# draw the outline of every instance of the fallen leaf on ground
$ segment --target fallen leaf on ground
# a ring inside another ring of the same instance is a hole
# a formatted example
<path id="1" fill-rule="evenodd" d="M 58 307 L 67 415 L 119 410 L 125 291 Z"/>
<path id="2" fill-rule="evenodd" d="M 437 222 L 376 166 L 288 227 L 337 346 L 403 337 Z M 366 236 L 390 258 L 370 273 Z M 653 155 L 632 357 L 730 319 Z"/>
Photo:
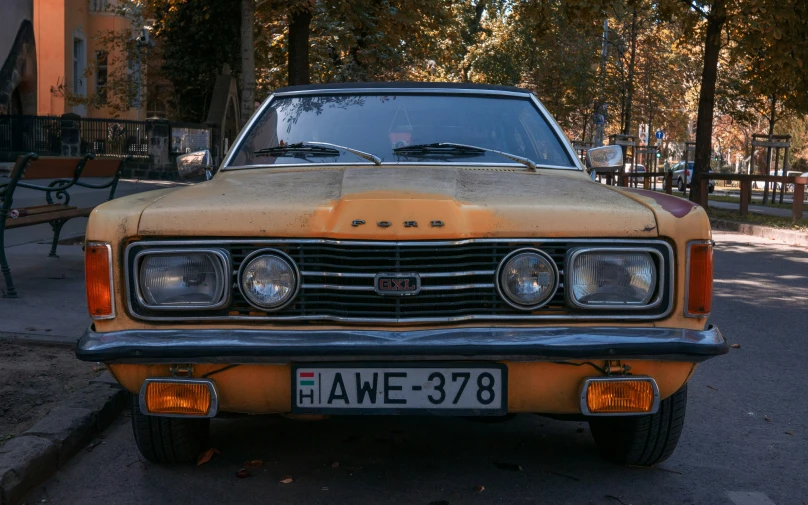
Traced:
<path id="1" fill-rule="evenodd" d="M 764 420 L 767 422 L 771 422 L 771 418 L 767 415 L 764 415 Z"/>
<path id="2" fill-rule="evenodd" d="M 730 346 L 731 348 L 735 348 L 736 349 L 741 348 L 741 345 L 739 344 L 731 344 Z"/>
<path id="3" fill-rule="evenodd" d="M 475 488 L 475 492 L 480 493 L 484 491 L 485 489 L 485 487 L 481 485 L 479 485 Z"/>
<path id="4" fill-rule="evenodd" d="M 514 471 L 522 471 L 523 469 L 521 465 L 512 463 L 508 463 L 494 462 L 494 465 L 498 468 L 503 470 Z"/>
<path id="5" fill-rule="evenodd" d="M 281 478 L 280 483 L 287 484 L 288 484 L 293 482 L 293 478 L 291 477 L 292 476 L 286 475 Z"/>
<path id="6" fill-rule="evenodd" d="M 259 459 L 255 459 L 257 460 L 245 461 L 242 465 L 243 468 L 255 468 L 260 467 L 263 465 L 263 461 Z"/>
<path id="7" fill-rule="evenodd" d="M 246 478 L 250 476 L 250 474 L 247 469 L 243 468 L 242 468 L 237 471 L 237 477 L 241 479 Z"/>
<path id="8" fill-rule="evenodd" d="M 199 455 L 197 462 L 197 466 L 204 464 L 211 460 L 214 454 L 221 454 L 218 450 L 214 448 L 210 448 Z"/>
<path id="9" fill-rule="evenodd" d="M 707 387 L 713 390 L 717 390 L 716 391 L 719 389 L 715 387 L 710 385 L 707 385 Z"/>
<path id="10" fill-rule="evenodd" d="M 785 431 L 784 433 L 788 435 L 792 436 L 795 434 L 791 431 Z"/>
<path id="11" fill-rule="evenodd" d="M 331 466 L 333 468 L 335 468 L 333 469 L 339 468 L 339 462 L 333 462 Z"/>

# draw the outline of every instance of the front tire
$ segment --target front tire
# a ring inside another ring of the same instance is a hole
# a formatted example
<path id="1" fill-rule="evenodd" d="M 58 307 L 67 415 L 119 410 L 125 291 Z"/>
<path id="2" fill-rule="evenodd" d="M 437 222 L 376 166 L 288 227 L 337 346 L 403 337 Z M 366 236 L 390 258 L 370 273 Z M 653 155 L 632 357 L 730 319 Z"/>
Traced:
<path id="1" fill-rule="evenodd" d="M 153 416 L 144 414 L 140 411 L 138 397 L 132 394 L 132 423 L 135 441 L 140 452 L 144 458 L 154 463 L 181 463 L 195 461 L 197 457 L 205 448 L 209 431 L 210 419 L 174 418 Z"/>
<path id="2" fill-rule="evenodd" d="M 621 464 L 639 466 L 650 466 L 663 461 L 672 455 L 678 443 L 684 425 L 687 395 L 687 384 L 670 397 L 660 402 L 659 410 L 655 414 L 639 416 L 613 417 L 596 417 L 589 420 L 590 429 L 599 451 L 605 459 Z"/>
<path id="3" fill-rule="evenodd" d="M 685 190 L 685 184 L 684 184 L 682 179 L 678 179 L 677 183 L 678 185 L 678 191 L 683 192 L 684 194 Z"/>

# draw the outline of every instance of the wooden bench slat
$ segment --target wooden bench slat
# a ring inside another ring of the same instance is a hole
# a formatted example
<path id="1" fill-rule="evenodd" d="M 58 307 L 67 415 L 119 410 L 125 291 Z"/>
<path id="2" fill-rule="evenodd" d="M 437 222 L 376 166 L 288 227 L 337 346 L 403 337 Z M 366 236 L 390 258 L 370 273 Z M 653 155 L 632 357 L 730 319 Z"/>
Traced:
<path id="1" fill-rule="evenodd" d="M 110 158 L 102 159 L 97 158 L 87 162 L 82 172 L 81 177 L 95 177 L 110 178 L 115 176 L 119 170 L 123 160 L 121 159 Z"/>
<path id="2" fill-rule="evenodd" d="M 76 168 L 82 158 L 50 157 L 41 157 L 35 161 L 31 161 L 23 176 L 23 180 L 50 179 L 57 179 L 62 178 L 73 179 Z"/>
<path id="3" fill-rule="evenodd" d="M 68 157 L 49 157 L 43 156 L 35 161 L 31 161 L 23 176 L 23 180 L 73 178 L 76 168 L 82 158 Z M 119 158 L 107 158 L 95 159 L 87 161 L 82 171 L 81 178 L 90 177 L 110 178 L 115 176 L 120 168 L 124 160 Z"/>
<path id="4" fill-rule="evenodd" d="M 37 206 L 27 207 L 16 207 L 11 210 L 16 210 L 25 211 L 29 215 L 33 215 L 76 209 L 77 207 L 68 205 L 58 204 L 50 204 L 48 205 Z"/>
<path id="5" fill-rule="evenodd" d="M 30 215 L 18 218 L 6 218 L 6 229 L 11 229 L 13 228 L 45 223 L 55 220 L 68 219 L 79 217 L 88 217 L 94 208 L 75 208 L 73 209 L 55 212 Z"/>

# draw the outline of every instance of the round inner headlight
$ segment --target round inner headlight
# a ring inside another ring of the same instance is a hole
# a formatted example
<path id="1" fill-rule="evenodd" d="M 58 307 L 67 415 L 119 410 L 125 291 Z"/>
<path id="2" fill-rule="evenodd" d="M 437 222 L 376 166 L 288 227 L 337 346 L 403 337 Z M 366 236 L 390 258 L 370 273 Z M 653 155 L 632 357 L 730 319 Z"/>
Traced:
<path id="1" fill-rule="evenodd" d="M 291 259 L 279 251 L 260 251 L 247 258 L 240 271 L 239 280 L 242 293 L 249 302 L 255 306 L 264 309 L 278 309 L 291 301 L 297 292 L 298 287 L 297 272 Z"/>
<path id="2" fill-rule="evenodd" d="M 498 286 L 505 301 L 516 308 L 524 310 L 533 310 L 543 305 L 551 299 L 558 286 L 558 272 L 554 261 L 544 253 L 537 250 L 530 249 L 517 251 L 506 258 L 500 266 L 497 277 Z"/>

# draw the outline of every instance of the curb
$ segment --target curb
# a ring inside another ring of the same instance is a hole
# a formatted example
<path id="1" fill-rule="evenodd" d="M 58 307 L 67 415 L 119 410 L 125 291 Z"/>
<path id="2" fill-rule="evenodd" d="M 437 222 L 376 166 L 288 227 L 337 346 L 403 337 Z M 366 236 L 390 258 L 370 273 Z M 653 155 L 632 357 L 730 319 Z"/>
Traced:
<path id="1" fill-rule="evenodd" d="M 752 236 L 756 236 L 791 245 L 808 247 L 808 233 L 799 231 L 782 229 L 718 219 L 710 219 L 713 229 L 733 231 Z"/>
<path id="2" fill-rule="evenodd" d="M 75 454 L 112 423 L 118 412 L 126 403 L 126 391 L 115 385 L 96 380 L 88 386 L 73 393 L 60 403 L 28 430 L 0 447 L 0 505 L 13 505 L 21 500 L 34 487 L 43 482 L 59 469 Z"/>

